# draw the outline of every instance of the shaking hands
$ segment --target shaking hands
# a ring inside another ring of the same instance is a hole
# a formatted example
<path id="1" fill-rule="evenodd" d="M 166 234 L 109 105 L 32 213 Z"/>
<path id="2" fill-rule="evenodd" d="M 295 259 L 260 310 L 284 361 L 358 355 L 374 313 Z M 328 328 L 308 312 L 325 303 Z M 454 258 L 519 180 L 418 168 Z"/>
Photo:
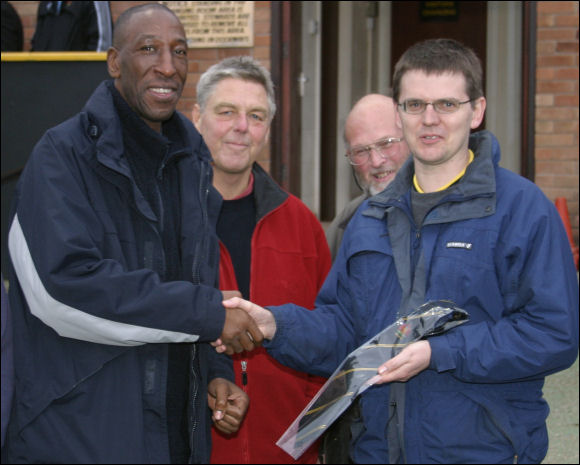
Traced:
<path id="1" fill-rule="evenodd" d="M 244 350 L 250 351 L 261 344 L 264 338 L 268 339 L 272 339 L 276 331 L 276 323 L 274 317 L 270 311 L 239 297 L 227 298 L 231 295 L 228 291 L 224 291 L 224 300 L 223 304 L 226 309 L 226 318 L 222 334 L 218 340 L 212 343 L 218 353 L 227 353 L 228 355 L 241 352 Z"/>

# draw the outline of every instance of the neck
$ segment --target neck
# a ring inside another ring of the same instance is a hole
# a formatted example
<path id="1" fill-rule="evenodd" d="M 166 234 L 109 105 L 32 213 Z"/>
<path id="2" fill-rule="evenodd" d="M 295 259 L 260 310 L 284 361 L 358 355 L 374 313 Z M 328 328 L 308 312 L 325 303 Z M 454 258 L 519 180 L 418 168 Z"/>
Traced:
<path id="1" fill-rule="evenodd" d="M 431 193 L 440 190 L 454 181 L 466 168 L 470 160 L 469 150 L 466 150 L 464 153 L 455 155 L 454 157 L 442 164 L 438 165 L 431 165 L 422 163 L 415 158 L 415 174 L 417 182 L 424 193 Z"/>
<path id="2" fill-rule="evenodd" d="M 213 184 L 225 201 L 226 200 L 230 200 L 239 197 L 248 187 L 250 180 L 251 168 L 241 173 L 228 173 L 218 170 L 214 167 L 214 175 Z"/>

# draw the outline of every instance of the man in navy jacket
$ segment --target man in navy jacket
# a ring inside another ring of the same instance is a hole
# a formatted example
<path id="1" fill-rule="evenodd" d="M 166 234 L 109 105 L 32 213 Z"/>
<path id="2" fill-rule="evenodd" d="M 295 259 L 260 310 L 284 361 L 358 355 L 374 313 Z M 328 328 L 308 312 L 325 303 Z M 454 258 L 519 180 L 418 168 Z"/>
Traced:
<path id="1" fill-rule="evenodd" d="M 394 69 L 393 94 L 398 106 L 397 119 L 412 154 L 387 189 L 363 203 L 348 226 L 336 260 L 318 296 L 315 311 L 306 311 L 291 304 L 266 310 L 236 297 L 225 304 L 245 308 L 254 316 L 267 340 L 266 350 L 284 365 L 322 375 L 330 375 L 348 353 L 426 301 L 449 299 L 470 313 L 469 322 L 444 334 L 410 344 L 396 356 L 384 362 L 360 399 L 363 426 L 355 424 L 351 452 L 354 463 L 541 463 L 548 449 L 546 424 L 549 408 L 541 393 L 545 376 L 570 366 L 578 354 L 578 282 L 567 237 L 555 206 L 533 183 L 499 166 L 499 144 L 488 130 L 469 135 L 483 120 L 486 103 L 483 93 L 481 64 L 473 51 L 451 39 L 436 39 L 418 43 L 405 52 Z"/>
<path id="2" fill-rule="evenodd" d="M 196 463 L 209 461 L 211 411 L 216 427 L 228 432 L 237 430 L 248 404 L 248 397 L 234 384 L 230 358 L 216 353 L 207 343 L 224 336 L 236 350 L 250 349 L 262 339 L 259 330 L 245 312 L 226 310 L 222 305 L 223 293 L 217 289 L 219 249 L 214 228 L 221 200 L 213 187 L 209 152 L 192 123 L 175 111 L 187 74 L 187 45 L 183 26 L 171 10 L 159 4 L 144 4 L 125 11 L 117 21 L 113 46 L 108 52 L 107 65 L 113 80 L 101 83 L 80 113 L 46 133 L 36 146 L 20 179 L 11 216 L 9 248 L 13 271 L 10 283 L 10 300 L 14 319 L 15 403 L 7 440 L 8 462 L 97 463 Z"/>

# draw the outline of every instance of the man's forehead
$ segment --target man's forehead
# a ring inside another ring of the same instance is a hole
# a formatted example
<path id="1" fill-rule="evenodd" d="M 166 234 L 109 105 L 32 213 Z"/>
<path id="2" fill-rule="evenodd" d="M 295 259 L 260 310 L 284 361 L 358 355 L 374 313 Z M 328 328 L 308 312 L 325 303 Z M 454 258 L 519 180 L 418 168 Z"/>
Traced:
<path id="1" fill-rule="evenodd" d="M 134 13 L 125 26 L 127 35 L 133 35 L 137 37 L 150 36 L 156 36 L 165 28 L 169 27 L 177 29 L 185 41 L 185 32 L 181 23 L 172 13 L 160 8 L 152 8 Z"/>

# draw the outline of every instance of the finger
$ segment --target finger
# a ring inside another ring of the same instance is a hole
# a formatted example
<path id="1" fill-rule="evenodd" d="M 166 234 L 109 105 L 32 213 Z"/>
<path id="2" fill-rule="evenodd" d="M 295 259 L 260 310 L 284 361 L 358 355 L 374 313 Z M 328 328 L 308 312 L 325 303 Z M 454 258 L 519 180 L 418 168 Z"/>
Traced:
<path id="1" fill-rule="evenodd" d="M 240 353 L 244 351 L 244 348 L 242 344 L 239 339 L 240 338 L 235 338 L 231 340 L 229 344 L 227 344 L 227 349 L 226 354 L 230 355 L 234 353 Z"/>
<path id="2" fill-rule="evenodd" d="M 229 392 L 228 385 L 224 382 L 216 385 L 215 396 L 215 402 L 213 411 L 214 413 L 214 418 L 219 421 L 224 417 L 225 412 L 228 407 L 228 398 Z"/>
<path id="3" fill-rule="evenodd" d="M 232 424 L 224 419 L 219 421 L 214 421 L 214 424 L 217 429 L 222 432 L 227 434 L 231 434 L 235 432 L 239 429 L 239 423 L 237 424 Z"/>
<path id="4" fill-rule="evenodd" d="M 239 305 L 242 300 L 240 297 L 232 297 L 222 301 L 222 305 L 227 308 L 238 308 Z"/>
<path id="5" fill-rule="evenodd" d="M 250 336 L 252 339 L 254 344 L 257 346 L 261 345 L 262 341 L 263 341 L 264 337 L 258 326 L 253 318 L 250 318 L 250 319 L 247 330 L 249 332 Z"/>
<path id="6" fill-rule="evenodd" d="M 239 341 L 244 350 L 248 351 L 252 351 L 253 350 L 255 346 L 253 341 L 247 332 L 246 333 L 242 333 L 239 337 Z"/>
<path id="7" fill-rule="evenodd" d="M 218 346 L 216 346 L 215 349 L 217 353 L 223 353 L 227 351 L 227 346 L 224 344 Z"/>
<path id="8" fill-rule="evenodd" d="M 221 338 L 218 338 L 217 340 L 210 343 L 214 348 L 219 347 L 221 345 L 223 345 Z"/>

